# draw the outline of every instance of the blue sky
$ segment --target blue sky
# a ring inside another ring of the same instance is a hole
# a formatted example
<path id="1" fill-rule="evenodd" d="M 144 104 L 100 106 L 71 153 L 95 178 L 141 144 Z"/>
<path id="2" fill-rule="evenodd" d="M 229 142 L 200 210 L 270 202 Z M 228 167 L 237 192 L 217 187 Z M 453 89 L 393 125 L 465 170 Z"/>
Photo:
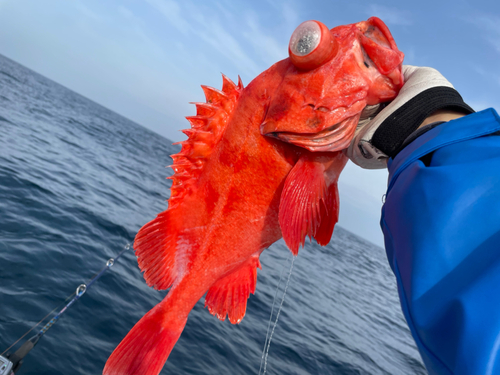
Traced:
<path id="1" fill-rule="evenodd" d="M 445 75 L 474 109 L 479 110 L 490 107 L 500 108 L 500 1 L 396 1 L 256 0 L 252 1 L 134 0 L 115 1 L 89 0 L 0 0 L 0 53 L 174 141 L 186 138 L 178 130 L 189 127 L 184 117 L 195 113 L 189 102 L 205 101 L 200 84 L 221 88 L 221 71 L 235 81 L 239 74 L 245 85 L 274 63 L 286 57 L 289 38 L 297 25 L 306 20 L 316 19 L 331 27 L 363 20 L 376 15 L 388 25 L 401 51 L 405 53 L 405 64 L 435 67 Z M 382 197 L 385 191 L 387 173 L 383 171 L 364 171 L 348 163 L 339 183 L 341 198 L 341 226 L 379 245 L 383 243 L 378 224 Z"/>

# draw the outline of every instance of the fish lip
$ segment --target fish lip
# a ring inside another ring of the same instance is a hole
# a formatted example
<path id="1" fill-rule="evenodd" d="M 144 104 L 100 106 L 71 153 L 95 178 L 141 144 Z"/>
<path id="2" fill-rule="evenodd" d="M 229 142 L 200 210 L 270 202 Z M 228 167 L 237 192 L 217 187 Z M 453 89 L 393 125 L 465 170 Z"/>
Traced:
<path id="1" fill-rule="evenodd" d="M 282 132 L 271 132 L 264 135 L 279 139 L 282 141 L 293 144 L 300 147 L 305 148 L 313 152 L 335 151 L 342 150 L 348 147 L 353 137 L 359 117 L 359 115 L 355 115 L 347 118 L 317 133 L 304 133 Z"/>

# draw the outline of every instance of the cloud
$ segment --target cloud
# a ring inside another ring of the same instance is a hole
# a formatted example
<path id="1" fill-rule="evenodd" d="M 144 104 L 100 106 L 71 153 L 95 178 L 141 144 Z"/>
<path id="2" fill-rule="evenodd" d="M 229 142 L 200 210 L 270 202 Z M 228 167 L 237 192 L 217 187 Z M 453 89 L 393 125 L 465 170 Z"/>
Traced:
<path id="1" fill-rule="evenodd" d="M 191 29 L 189 22 L 185 19 L 181 13 L 181 9 L 178 3 L 174 1 L 168 0 L 146 0 L 148 4 L 149 4 L 162 14 L 168 21 L 172 25 L 182 33 L 187 34 Z"/>
<path id="2" fill-rule="evenodd" d="M 267 30 L 259 23 L 259 17 L 253 11 L 246 15 L 246 30 L 243 34 L 250 44 L 254 47 L 255 53 L 259 55 L 266 66 L 271 65 L 280 60 L 287 57 L 287 44 L 280 42 Z"/>
<path id="3" fill-rule="evenodd" d="M 400 9 L 377 4 L 370 4 L 366 13 L 370 16 L 374 16 L 378 17 L 388 24 L 404 26 L 408 26 L 413 24 L 413 21 L 409 12 Z"/>
<path id="4" fill-rule="evenodd" d="M 484 38 L 488 43 L 492 45 L 495 50 L 500 53 L 500 16 L 492 15 L 481 14 L 474 17 L 469 17 L 465 20 L 473 24 L 485 32 Z"/>
<path id="5" fill-rule="evenodd" d="M 199 27 L 196 31 L 198 36 L 209 44 L 222 55 L 231 61 L 234 65 L 238 66 L 250 76 L 254 76 L 260 72 L 257 64 L 254 61 L 244 50 L 237 39 L 224 27 L 224 23 L 219 21 L 214 17 L 206 17 L 202 13 L 192 14 Z"/>
<path id="6" fill-rule="evenodd" d="M 495 50 L 499 53 L 500 53 L 500 40 L 498 39 L 500 36 L 500 34 L 499 34 L 495 36 L 490 36 L 485 38 L 489 44 L 491 44 Z"/>
<path id="7" fill-rule="evenodd" d="M 483 65 L 475 64 L 468 64 L 471 66 L 471 70 L 481 77 L 484 81 L 490 83 L 492 82 L 496 84 L 500 85 L 500 74 L 495 70 L 485 68 Z M 499 103 L 494 103 L 490 100 L 489 103 L 477 101 L 477 106 L 470 105 L 476 110 L 491 107 L 500 108 L 494 105 Z"/>
<path id="8" fill-rule="evenodd" d="M 170 0 L 147 0 L 148 4 L 157 10 L 166 19 L 168 23 L 187 36 L 195 37 L 199 40 L 203 41 L 248 75 L 252 77 L 261 72 L 257 63 L 247 54 L 237 38 L 233 35 L 231 26 L 240 26 L 239 19 L 234 19 L 234 13 L 220 11 L 227 5 L 216 4 L 215 7 L 195 5 L 194 3 L 189 1 L 177 2 Z"/>
<path id="9" fill-rule="evenodd" d="M 484 29 L 488 31 L 494 32 L 495 34 L 500 35 L 500 16 L 492 15 L 481 14 L 471 19 L 471 22 Z"/>
<path id="10" fill-rule="evenodd" d="M 132 11 L 131 11 L 127 8 L 121 5 L 119 5 L 118 8 L 118 12 L 124 17 L 128 19 L 132 19 L 132 21 L 135 17 Z"/>
<path id="11" fill-rule="evenodd" d="M 299 17 L 299 14 L 295 11 L 295 7 L 291 6 L 290 3 L 285 3 L 281 5 L 281 9 L 282 15 L 285 20 L 285 25 L 291 26 L 293 31 L 297 26 L 298 26 L 300 22 L 299 21 L 301 17 Z"/>
<path id="12" fill-rule="evenodd" d="M 488 81 L 492 81 L 492 80 L 499 83 L 500 85 L 500 74 L 496 74 L 483 68 L 483 67 L 476 64 L 475 64 L 473 65 L 472 66 L 472 70 L 482 77 L 484 79 Z"/>
<path id="13" fill-rule="evenodd" d="M 85 4 L 78 0 L 78 1 L 75 2 L 75 6 L 78 12 L 85 17 L 92 19 L 93 21 L 102 22 L 106 19 L 101 15 L 93 11 L 85 5 Z"/>

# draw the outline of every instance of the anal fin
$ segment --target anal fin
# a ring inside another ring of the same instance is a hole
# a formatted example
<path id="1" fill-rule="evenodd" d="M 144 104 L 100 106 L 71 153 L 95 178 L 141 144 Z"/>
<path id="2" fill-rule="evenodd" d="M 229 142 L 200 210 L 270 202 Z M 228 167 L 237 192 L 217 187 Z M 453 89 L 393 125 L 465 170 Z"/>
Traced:
<path id="1" fill-rule="evenodd" d="M 246 311 L 247 300 L 250 294 L 255 292 L 257 277 L 257 268 L 261 268 L 258 255 L 253 256 L 239 268 L 233 272 L 220 279 L 211 286 L 206 295 L 205 300 L 205 305 L 211 314 L 218 317 L 220 320 L 224 321 L 227 315 L 232 324 L 240 323 L 244 316 Z"/>
<path id="2" fill-rule="evenodd" d="M 338 178 L 347 161 L 347 157 L 341 152 L 313 152 L 304 153 L 286 178 L 280 201 L 279 214 L 279 221 L 284 240 L 294 255 L 298 254 L 299 247 L 304 245 L 306 235 L 315 238 L 318 243 L 323 246 L 329 243 L 335 225 L 338 220 L 339 205 L 337 184 Z"/>

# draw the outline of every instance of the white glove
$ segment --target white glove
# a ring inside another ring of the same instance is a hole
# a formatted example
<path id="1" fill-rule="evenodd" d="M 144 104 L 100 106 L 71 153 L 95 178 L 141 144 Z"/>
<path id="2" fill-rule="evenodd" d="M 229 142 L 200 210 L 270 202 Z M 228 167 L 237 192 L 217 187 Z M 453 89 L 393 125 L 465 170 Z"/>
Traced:
<path id="1" fill-rule="evenodd" d="M 380 111 L 378 106 L 367 106 L 363 112 L 354 137 L 345 154 L 356 164 L 366 169 L 378 169 L 387 167 L 387 161 L 389 157 L 395 158 L 406 138 L 412 134 L 428 116 L 440 109 L 451 109 L 468 114 L 475 111 L 464 103 L 462 98 L 454 88 L 451 83 L 436 70 L 428 67 L 418 67 L 405 65 L 402 70 L 405 82 L 397 97 Z"/>

